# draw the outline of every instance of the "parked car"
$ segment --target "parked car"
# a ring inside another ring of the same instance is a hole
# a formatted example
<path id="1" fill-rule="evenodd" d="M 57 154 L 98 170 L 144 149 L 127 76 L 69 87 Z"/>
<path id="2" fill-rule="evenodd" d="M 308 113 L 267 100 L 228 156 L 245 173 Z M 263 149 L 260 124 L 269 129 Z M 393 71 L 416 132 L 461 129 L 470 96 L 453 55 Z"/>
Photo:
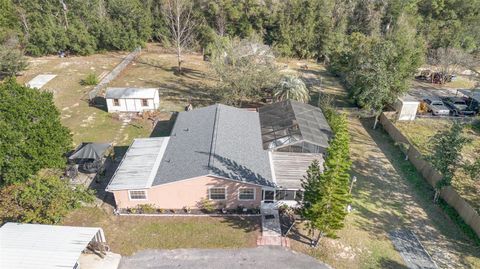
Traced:
<path id="1" fill-rule="evenodd" d="M 456 116 L 465 115 L 475 115 L 475 111 L 470 107 L 464 99 L 457 97 L 447 97 L 443 99 L 443 101 L 450 109 L 452 113 L 452 115 Z"/>
<path id="2" fill-rule="evenodd" d="M 466 97 L 465 100 L 468 106 L 474 111 L 478 114 L 480 111 L 480 102 L 476 99 L 470 97 Z"/>
<path id="3" fill-rule="evenodd" d="M 450 109 L 445 105 L 441 99 L 433 97 L 429 97 L 422 100 L 427 104 L 428 110 L 428 112 L 430 112 L 435 116 L 448 116 L 450 113 Z"/>

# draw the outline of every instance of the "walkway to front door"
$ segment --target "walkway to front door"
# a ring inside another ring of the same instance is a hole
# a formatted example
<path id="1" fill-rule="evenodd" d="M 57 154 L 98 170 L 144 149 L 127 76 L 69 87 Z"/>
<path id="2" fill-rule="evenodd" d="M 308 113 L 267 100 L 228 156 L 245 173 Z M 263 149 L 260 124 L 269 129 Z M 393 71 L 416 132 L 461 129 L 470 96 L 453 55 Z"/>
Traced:
<path id="1" fill-rule="evenodd" d="M 288 238 L 282 236 L 281 228 L 278 209 L 276 207 L 275 203 L 262 203 L 261 209 L 262 225 L 262 234 L 257 241 L 257 245 L 274 245 L 281 246 L 290 247 L 290 244 Z"/>

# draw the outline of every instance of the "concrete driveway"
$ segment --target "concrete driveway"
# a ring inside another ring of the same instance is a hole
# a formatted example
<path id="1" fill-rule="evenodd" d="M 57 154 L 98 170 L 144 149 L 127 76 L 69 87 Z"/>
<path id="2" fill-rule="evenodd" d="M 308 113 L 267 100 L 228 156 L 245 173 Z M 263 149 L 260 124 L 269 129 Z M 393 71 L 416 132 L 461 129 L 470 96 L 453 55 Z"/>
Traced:
<path id="1" fill-rule="evenodd" d="M 202 268 L 215 269 L 223 268 L 232 269 L 248 268 L 283 269 L 300 268 L 317 269 L 327 269 L 331 267 L 321 263 L 309 256 L 280 247 L 274 246 L 262 246 L 262 247 L 243 249 L 188 249 L 166 250 L 148 250 L 139 252 L 129 257 L 123 257 L 120 264 L 119 269 L 131 269 L 129 268 L 142 269 L 179 268 L 198 269 Z"/>

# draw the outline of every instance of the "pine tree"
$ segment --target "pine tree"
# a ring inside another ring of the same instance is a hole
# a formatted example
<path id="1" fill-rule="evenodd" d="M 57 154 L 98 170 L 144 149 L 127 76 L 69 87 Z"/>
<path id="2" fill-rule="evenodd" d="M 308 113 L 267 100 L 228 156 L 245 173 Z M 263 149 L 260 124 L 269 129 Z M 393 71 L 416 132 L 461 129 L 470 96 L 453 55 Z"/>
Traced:
<path id="1" fill-rule="evenodd" d="M 326 113 L 328 119 L 334 133 L 334 137 L 327 151 L 327 156 L 325 160 L 323 173 L 320 172 L 318 161 L 313 162 L 307 171 L 307 175 L 303 180 L 302 186 L 305 190 L 304 195 L 304 204 L 301 212 L 303 217 L 309 221 L 310 228 L 320 231 L 320 235 L 335 236 L 335 231 L 342 228 L 344 224 L 344 220 L 347 214 L 346 208 L 350 202 L 351 198 L 349 191 L 349 172 L 351 164 L 349 156 L 349 136 L 346 116 L 335 113 Z"/>
<path id="2" fill-rule="evenodd" d="M 471 141 L 462 134 L 463 126 L 459 123 L 455 121 L 450 129 L 442 132 L 439 132 L 431 138 L 432 148 L 431 153 L 426 158 L 442 176 L 442 180 L 438 181 L 435 187 L 435 194 L 434 201 L 436 202 L 438 199 L 440 191 L 445 187 L 450 186 L 453 178 L 457 169 L 461 167 L 461 152 L 464 145 Z"/>

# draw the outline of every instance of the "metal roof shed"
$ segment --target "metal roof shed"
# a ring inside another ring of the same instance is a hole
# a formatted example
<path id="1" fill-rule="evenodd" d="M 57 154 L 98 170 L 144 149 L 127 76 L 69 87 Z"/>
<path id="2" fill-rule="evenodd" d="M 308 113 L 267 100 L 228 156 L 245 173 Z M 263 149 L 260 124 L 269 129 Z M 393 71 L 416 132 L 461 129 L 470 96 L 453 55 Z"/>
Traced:
<path id="1" fill-rule="evenodd" d="M 420 103 L 416 98 L 410 95 L 407 94 L 403 96 L 398 98 L 394 106 L 396 111 L 397 111 L 397 120 L 402 121 L 411 121 L 415 120 L 418 108 L 418 107 Z"/>
<path id="2" fill-rule="evenodd" d="M 141 88 L 125 87 L 123 88 L 107 88 L 105 96 L 107 107 L 108 112 L 139 112 L 155 110 L 159 108 L 160 102 L 159 94 L 158 89 L 154 88 Z"/>
<path id="3" fill-rule="evenodd" d="M 44 269 L 61 268 L 75 268 L 82 251 L 93 241 L 105 242 L 104 231 L 100 228 L 77 227 L 34 224 L 6 223 L 0 229 L 0 268 Z"/>

